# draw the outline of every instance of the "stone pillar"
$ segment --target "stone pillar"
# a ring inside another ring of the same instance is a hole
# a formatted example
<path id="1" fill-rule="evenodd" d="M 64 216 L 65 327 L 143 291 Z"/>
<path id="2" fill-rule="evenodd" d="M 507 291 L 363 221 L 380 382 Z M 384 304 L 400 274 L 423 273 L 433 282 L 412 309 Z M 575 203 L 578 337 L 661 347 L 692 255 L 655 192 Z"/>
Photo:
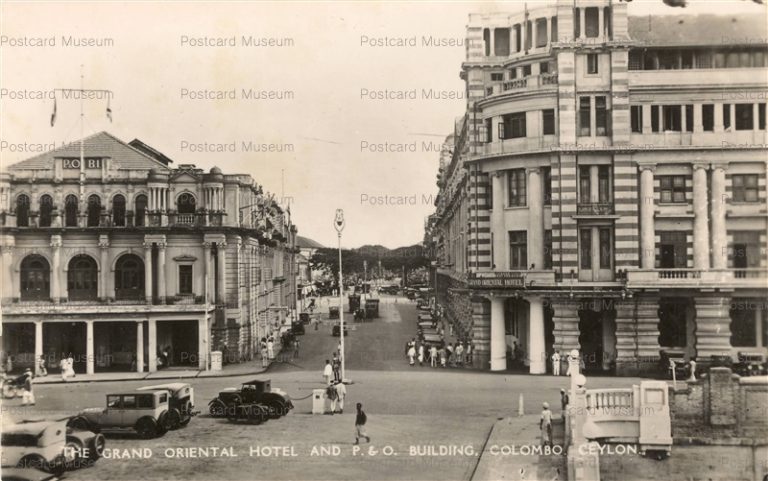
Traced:
<path id="1" fill-rule="evenodd" d="M 488 369 L 490 361 L 490 302 L 482 298 L 474 298 L 470 297 L 472 324 L 473 359 L 473 367 L 479 369 Z"/>
<path id="2" fill-rule="evenodd" d="M 61 291 L 60 274 L 62 270 L 60 263 L 60 249 L 62 245 L 62 239 L 61 235 L 52 235 L 51 238 L 50 245 L 52 249 L 52 263 L 50 276 L 51 296 L 54 303 L 59 303 L 63 297 Z"/>
<path id="3" fill-rule="evenodd" d="M 723 107 L 724 104 L 718 103 L 714 103 L 714 132 L 723 132 L 724 128 Z"/>
<path id="4" fill-rule="evenodd" d="M 136 353 L 137 359 L 136 366 L 136 370 L 140 373 L 144 371 L 144 348 L 143 331 L 144 333 L 143 325 L 143 321 L 137 321 L 136 326 Z"/>
<path id="5" fill-rule="evenodd" d="M 87 320 L 86 323 L 86 374 L 94 374 L 94 356 L 95 358 L 94 349 L 94 320 Z"/>
<path id="6" fill-rule="evenodd" d="M 693 106 L 693 133 L 699 133 L 703 132 L 702 107 L 702 103 L 695 103 Z"/>
<path id="7" fill-rule="evenodd" d="M 543 204 L 542 183 L 539 168 L 529 169 L 528 186 L 529 223 L 528 228 L 528 242 L 529 264 L 533 264 L 536 270 L 542 270 L 544 266 L 544 217 Z"/>
<path id="8" fill-rule="evenodd" d="M 547 31 L 546 45 L 547 49 L 551 45 L 552 31 L 551 17 L 547 16 L 546 19 L 546 33 Z"/>
<path id="9" fill-rule="evenodd" d="M 711 196 L 710 203 L 711 207 L 712 267 L 715 269 L 725 269 L 727 266 L 727 241 L 726 218 L 726 206 L 725 173 L 726 165 L 720 164 L 716 164 L 712 166 L 711 187 Z"/>
<path id="10" fill-rule="evenodd" d="M 226 242 L 222 241 L 217 243 L 217 251 L 218 277 L 216 297 L 217 299 L 217 303 L 226 303 Z"/>
<path id="11" fill-rule="evenodd" d="M 585 11 L 585 7 L 581 7 L 579 10 L 580 20 L 580 24 L 579 22 L 580 27 L 579 32 L 579 39 L 584 39 L 586 36 L 586 23 L 585 18 L 586 20 Z"/>
<path id="12" fill-rule="evenodd" d="M 109 291 L 108 286 L 110 269 L 109 258 L 109 235 L 100 235 L 98 243 L 100 250 L 100 276 L 98 288 L 98 295 L 99 299 L 103 300 L 114 296 Z"/>
<path id="13" fill-rule="evenodd" d="M 153 290 L 152 273 L 152 242 L 144 242 L 145 256 L 145 299 L 148 304 L 153 304 L 153 298 L 152 294 Z"/>
<path id="14" fill-rule="evenodd" d="M 148 372 L 157 372 L 157 340 L 156 319 L 149 319 L 148 324 Z"/>
<path id="15" fill-rule="evenodd" d="M 498 171 L 490 174 L 492 184 L 493 208 L 491 211 L 491 226 L 492 232 L 498 232 L 492 238 L 493 245 L 492 258 L 492 267 L 496 270 L 509 270 L 509 263 L 507 257 L 506 236 L 503 232 L 504 218 L 504 181 L 504 172 Z"/>
<path id="16" fill-rule="evenodd" d="M 20 297 L 20 293 L 18 289 L 18 277 L 13 266 L 13 245 L 0 245 L 0 251 L 2 254 L 2 273 L 4 282 L 2 282 L 2 300 L 9 303 L 11 299 Z"/>
<path id="17" fill-rule="evenodd" d="M 489 50 L 490 54 L 489 56 L 495 56 L 495 28 L 490 28 L 489 31 L 489 36 L 490 46 Z"/>
<path id="18" fill-rule="evenodd" d="M 709 260 L 710 249 L 708 217 L 708 204 L 707 175 L 706 166 L 701 164 L 693 164 L 693 195 L 694 223 L 694 267 L 697 269 L 708 269 L 710 265 Z"/>
<path id="19" fill-rule="evenodd" d="M 504 305 L 505 299 L 500 297 L 491 297 L 490 342 L 490 362 L 492 371 L 502 371 L 507 369 L 506 356 L 505 318 Z"/>
<path id="20" fill-rule="evenodd" d="M 627 300 L 615 302 L 616 320 L 616 375 L 636 375 L 641 371 L 637 357 L 637 341 L 635 329 L 634 308 L 635 304 L 633 300 Z"/>
<path id="21" fill-rule="evenodd" d="M 159 304 L 165 304 L 166 300 L 166 242 L 158 242 L 158 260 L 157 264 L 158 268 L 158 290 Z"/>
<path id="22" fill-rule="evenodd" d="M 537 33 L 538 29 L 536 19 L 534 18 L 532 19 L 531 20 L 531 48 L 532 50 L 537 48 Z"/>
<path id="23" fill-rule="evenodd" d="M 207 311 L 198 322 L 198 369 L 203 370 L 207 370 L 208 366 L 207 362 L 208 356 L 207 333 Z"/>
<path id="24" fill-rule="evenodd" d="M 696 339 L 696 361 L 706 363 L 712 355 L 729 355 L 731 347 L 730 342 L 731 333 L 730 328 L 730 297 L 720 296 L 712 297 L 695 297 L 696 321 L 695 335 Z"/>
<path id="25" fill-rule="evenodd" d="M 530 361 L 530 374 L 546 374 L 547 358 L 544 322 L 544 311 L 542 298 L 535 296 L 527 299 L 529 303 L 529 340 L 528 353 Z"/>
<path id="26" fill-rule="evenodd" d="M 654 176 L 655 166 L 643 165 L 640 168 L 640 233 L 641 267 L 644 269 L 655 269 L 655 248 L 654 205 Z"/>
<path id="27" fill-rule="evenodd" d="M 204 275 L 204 294 L 206 303 L 211 302 L 211 300 L 215 300 L 215 297 L 211 297 L 214 272 L 212 264 L 212 242 L 203 242 L 204 256 L 204 266 L 205 270 Z"/>
<path id="28" fill-rule="evenodd" d="M 567 298 L 555 298 L 551 299 L 553 311 L 554 311 L 553 319 L 554 325 L 555 349 L 560 351 L 562 357 L 572 350 L 580 348 L 579 341 L 579 330 L 578 299 Z"/>
<path id="29" fill-rule="evenodd" d="M 44 352 L 43 347 L 43 321 L 34 321 L 35 329 L 35 333 L 34 356 L 34 372 L 36 376 L 40 375 L 39 361 L 42 356 Z"/>
<path id="30" fill-rule="evenodd" d="M 642 134 L 652 133 L 652 112 L 651 105 L 647 104 L 644 104 L 641 106 L 642 110 Z"/>
<path id="31" fill-rule="evenodd" d="M 605 25 L 604 18 L 604 9 L 602 8 L 598 8 L 598 38 L 602 40 L 600 41 L 605 41 L 604 26 Z"/>
<path id="32" fill-rule="evenodd" d="M 759 132 L 759 103 L 754 103 L 753 106 L 753 130 L 755 133 Z"/>

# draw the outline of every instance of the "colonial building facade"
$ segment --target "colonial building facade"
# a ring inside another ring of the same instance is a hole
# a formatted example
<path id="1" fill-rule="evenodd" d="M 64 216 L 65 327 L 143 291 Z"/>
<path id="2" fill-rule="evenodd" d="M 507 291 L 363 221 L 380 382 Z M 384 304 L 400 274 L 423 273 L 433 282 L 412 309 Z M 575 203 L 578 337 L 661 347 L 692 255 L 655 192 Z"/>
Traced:
<path id="1" fill-rule="evenodd" d="M 440 168 L 438 206 L 427 227 L 438 276 L 438 300 L 462 337 L 475 341 L 477 367 L 501 370 L 518 361 L 531 373 L 545 373 L 553 351 L 582 350 L 588 370 L 632 374 L 655 371 L 664 352 L 703 364 L 738 359 L 740 354 L 768 352 L 766 301 L 768 293 L 766 174 L 766 93 L 768 89 L 768 49 L 765 16 L 718 15 L 629 18 L 626 3 L 606 0 L 568 0 L 511 14 L 470 15 L 467 33 L 467 57 L 461 72 L 468 94 L 466 115 L 455 131 L 452 159 Z"/>
<path id="2" fill-rule="evenodd" d="M 226 363 L 254 358 L 260 337 L 276 333 L 296 303 L 294 275 L 295 229 L 285 211 L 247 174 L 225 174 L 217 166 L 206 172 L 188 163 L 172 168 L 170 158 L 138 140 L 126 143 L 104 132 L 10 166 L 0 174 L 0 248 L 2 252 L 2 344 L 5 357 L 10 356 L 15 369 L 34 366 L 41 355 L 54 373 L 61 358 L 72 354 L 76 372 L 125 371 L 152 371 L 173 365 L 208 370 L 212 351 L 222 351 Z"/>

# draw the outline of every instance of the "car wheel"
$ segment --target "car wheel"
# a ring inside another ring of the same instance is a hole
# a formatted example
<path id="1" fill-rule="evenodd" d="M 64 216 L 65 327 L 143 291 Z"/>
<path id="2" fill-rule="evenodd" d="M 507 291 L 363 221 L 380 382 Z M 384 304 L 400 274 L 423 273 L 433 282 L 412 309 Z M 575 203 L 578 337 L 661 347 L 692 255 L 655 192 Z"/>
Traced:
<path id="1" fill-rule="evenodd" d="M 165 421 L 167 428 L 171 430 L 178 429 L 181 425 L 181 414 L 178 409 L 173 408 L 168 411 Z"/>
<path id="2" fill-rule="evenodd" d="M 226 410 L 226 406 L 220 399 L 214 399 L 209 405 L 209 414 L 214 417 L 219 417 L 224 416 Z"/>
<path id="3" fill-rule="evenodd" d="M 103 454 L 105 449 L 106 443 L 105 437 L 101 434 L 96 434 L 91 440 L 89 444 L 89 458 L 94 461 L 100 458 Z"/>
<path id="4" fill-rule="evenodd" d="M 154 419 L 145 417 L 138 421 L 135 428 L 140 437 L 147 439 L 154 438 L 157 434 L 158 428 L 158 424 Z"/>
<path id="5" fill-rule="evenodd" d="M 32 468 L 50 472 L 49 469 L 50 467 L 46 460 L 40 455 L 29 455 L 20 460 L 16 467 L 25 468 Z"/>
<path id="6" fill-rule="evenodd" d="M 83 450 L 84 446 L 82 442 L 78 439 L 74 437 L 67 437 L 65 444 L 64 451 L 64 458 L 66 464 L 73 464 L 79 460 L 83 455 Z"/>

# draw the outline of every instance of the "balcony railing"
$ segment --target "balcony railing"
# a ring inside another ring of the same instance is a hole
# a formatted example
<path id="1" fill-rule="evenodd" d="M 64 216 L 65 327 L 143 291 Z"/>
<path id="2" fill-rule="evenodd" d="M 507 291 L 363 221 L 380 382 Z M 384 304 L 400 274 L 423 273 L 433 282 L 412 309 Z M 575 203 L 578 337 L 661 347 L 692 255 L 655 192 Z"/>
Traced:
<path id="1" fill-rule="evenodd" d="M 768 282 L 768 267 L 759 267 L 755 268 L 737 268 L 733 269 L 734 279 L 762 279 Z"/>
<path id="2" fill-rule="evenodd" d="M 577 213 L 580 215 L 610 215 L 614 214 L 614 204 L 611 202 L 599 202 L 597 203 L 578 203 L 577 208 Z"/>

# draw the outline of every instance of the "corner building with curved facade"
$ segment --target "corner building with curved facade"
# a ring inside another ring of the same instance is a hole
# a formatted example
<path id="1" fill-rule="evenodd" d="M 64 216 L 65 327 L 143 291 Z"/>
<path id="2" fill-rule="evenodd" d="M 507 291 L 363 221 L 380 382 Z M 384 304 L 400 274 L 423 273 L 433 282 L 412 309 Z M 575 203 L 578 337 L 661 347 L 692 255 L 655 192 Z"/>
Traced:
<path id="1" fill-rule="evenodd" d="M 103 131 L 82 140 L 82 157 L 79 141 L 9 166 L 0 176 L 0 247 L 2 254 L 2 334 L 3 362 L 11 355 L 13 371 L 36 365 L 35 359 L 44 358 L 51 372 L 58 372 L 59 361 L 71 353 L 78 373 L 121 371 L 153 372 L 160 368 L 164 351 L 172 368 L 209 369 L 212 351 L 222 351 L 225 363 L 249 360 L 256 355 L 259 337 L 277 333 L 289 310 L 295 306 L 293 253 L 296 230 L 285 211 L 247 174 L 225 174 L 217 166 L 206 172 L 189 163 L 172 167 L 170 159 L 137 139 L 126 143 Z"/>
<path id="2" fill-rule="evenodd" d="M 581 349 L 588 371 L 624 374 L 650 373 L 659 369 L 662 356 L 695 359 L 700 367 L 768 352 L 766 239 L 768 234 L 766 195 L 766 93 L 768 89 L 768 48 L 765 16 L 723 15 L 629 17 L 626 3 L 606 0 L 569 0 L 508 14 L 470 14 L 467 32 L 467 56 L 460 72 L 467 89 L 467 111 L 454 128 L 452 156 L 441 160 L 437 209 L 428 221 L 427 238 L 434 253 L 439 303 L 461 337 L 474 342 L 476 368 L 501 370 L 517 366 L 533 374 L 550 371 L 552 353 Z"/>

